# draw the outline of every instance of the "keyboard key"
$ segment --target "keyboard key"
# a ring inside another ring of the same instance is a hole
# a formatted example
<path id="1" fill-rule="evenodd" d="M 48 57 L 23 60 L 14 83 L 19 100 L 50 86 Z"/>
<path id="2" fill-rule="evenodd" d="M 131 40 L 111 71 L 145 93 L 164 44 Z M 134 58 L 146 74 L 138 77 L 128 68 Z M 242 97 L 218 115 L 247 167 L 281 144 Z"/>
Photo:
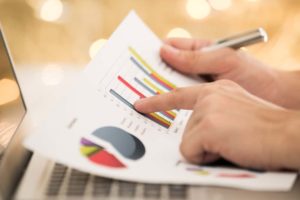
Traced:
<path id="1" fill-rule="evenodd" d="M 170 199 L 187 199 L 187 186 L 185 185 L 169 185 L 169 195 Z"/>
<path id="2" fill-rule="evenodd" d="M 122 197 L 134 197 L 136 189 L 136 185 L 138 184 L 131 182 L 119 181 L 118 195 Z"/>
<path id="3" fill-rule="evenodd" d="M 46 195 L 51 196 L 57 196 L 61 187 L 62 183 L 66 173 L 67 169 L 67 167 L 63 165 L 56 163 L 54 167 L 53 168 L 48 186 L 47 188 Z"/>
<path id="4" fill-rule="evenodd" d="M 98 196 L 105 197 L 109 196 L 111 188 L 113 181 L 114 180 L 98 176 L 95 176 L 93 179 L 93 186 L 92 195 L 94 196 Z"/>
<path id="5" fill-rule="evenodd" d="M 67 188 L 67 196 L 83 196 L 85 191 L 86 186 L 89 178 L 89 174 L 87 173 L 82 172 L 74 169 L 72 169 L 70 176 L 70 177 Z"/>
<path id="6" fill-rule="evenodd" d="M 161 185 L 155 184 L 144 184 L 144 197 L 147 198 L 160 198 L 161 194 Z"/>

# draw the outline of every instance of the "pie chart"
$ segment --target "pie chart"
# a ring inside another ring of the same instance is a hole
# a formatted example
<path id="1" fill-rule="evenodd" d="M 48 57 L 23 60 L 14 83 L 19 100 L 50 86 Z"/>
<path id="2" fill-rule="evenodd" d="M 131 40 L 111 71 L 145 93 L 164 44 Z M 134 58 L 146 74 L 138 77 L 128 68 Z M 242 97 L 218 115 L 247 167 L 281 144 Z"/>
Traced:
<path id="1" fill-rule="evenodd" d="M 92 134 L 93 135 L 102 140 L 104 140 L 109 143 L 123 156 L 128 159 L 133 160 L 137 160 L 143 157 L 145 153 L 146 152 L 145 147 L 141 141 L 135 136 L 124 130 L 120 128 L 111 126 L 105 126 L 107 127 L 102 127 L 95 130 Z"/>
<path id="2" fill-rule="evenodd" d="M 80 151 L 82 154 L 92 162 L 96 164 L 108 167 L 115 168 L 125 168 L 126 166 L 113 155 L 107 151 L 102 147 L 94 143 L 87 139 L 83 138 L 81 138 L 80 145 L 81 143 Z"/>

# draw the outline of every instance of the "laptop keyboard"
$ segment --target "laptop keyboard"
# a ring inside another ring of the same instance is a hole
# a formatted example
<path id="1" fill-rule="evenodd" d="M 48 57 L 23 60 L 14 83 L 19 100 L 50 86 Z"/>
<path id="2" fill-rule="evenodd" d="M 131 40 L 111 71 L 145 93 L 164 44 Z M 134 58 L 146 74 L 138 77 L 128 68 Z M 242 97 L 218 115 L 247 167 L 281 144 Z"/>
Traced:
<path id="1" fill-rule="evenodd" d="M 58 195 L 62 184 L 67 170 L 67 167 L 64 166 L 59 164 L 55 164 L 54 168 L 53 168 L 49 183 L 48 182 L 48 186 L 46 194 L 49 196 L 56 196 Z"/>
<path id="2" fill-rule="evenodd" d="M 103 198 L 106 199 L 110 197 L 114 198 L 123 199 L 130 199 L 134 198 L 143 199 L 187 199 L 188 195 L 188 187 L 185 185 L 171 185 L 149 184 L 145 184 L 123 181 L 115 180 L 98 176 L 91 175 L 74 169 L 69 168 L 63 165 L 56 163 L 53 168 L 49 182 L 47 188 L 45 192 L 46 196 L 53 198 L 58 197 L 90 197 L 99 199 Z"/>

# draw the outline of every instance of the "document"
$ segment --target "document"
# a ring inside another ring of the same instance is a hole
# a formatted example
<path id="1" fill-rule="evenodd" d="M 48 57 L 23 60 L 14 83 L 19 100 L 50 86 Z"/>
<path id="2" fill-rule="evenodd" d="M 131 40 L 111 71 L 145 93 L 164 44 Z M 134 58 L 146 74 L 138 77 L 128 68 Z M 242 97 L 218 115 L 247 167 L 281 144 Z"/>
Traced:
<path id="1" fill-rule="evenodd" d="M 180 153 L 179 148 L 184 128 L 191 113 L 189 110 L 174 110 L 145 114 L 138 113 L 132 105 L 138 99 L 168 92 L 175 88 L 197 84 L 201 84 L 201 81 L 178 73 L 164 63 L 159 56 L 159 50 L 162 43 L 141 20 L 133 10 L 124 20 L 104 46 L 88 65 L 74 86 L 65 96 L 63 100 L 33 134 L 27 137 L 24 143 L 27 148 L 43 155 L 55 161 L 88 173 L 111 178 L 146 183 L 170 184 L 211 185 L 253 190 L 274 191 L 285 191 L 291 189 L 296 177 L 296 173 L 288 172 L 261 172 L 233 167 L 215 166 L 206 166 L 194 165 L 186 162 Z"/>

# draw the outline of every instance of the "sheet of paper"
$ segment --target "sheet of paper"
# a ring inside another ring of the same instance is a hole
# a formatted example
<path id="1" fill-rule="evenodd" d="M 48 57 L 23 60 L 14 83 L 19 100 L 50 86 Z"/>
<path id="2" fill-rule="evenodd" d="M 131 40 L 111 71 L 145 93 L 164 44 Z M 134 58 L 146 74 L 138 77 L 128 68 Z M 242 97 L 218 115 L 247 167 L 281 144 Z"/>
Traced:
<path id="1" fill-rule="evenodd" d="M 177 110 L 143 115 L 135 111 L 132 105 L 134 101 L 145 96 L 150 96 L 169 91 L 177 87 L 199 84 L 199 80 L 194 80 L 174 71 L 163 63 L 159 55 L 161 42 L 139 18 L 135 13 L 131 12 L 113 34 L 110 39 L 87 67 L 84 73 L 67 96 L 56 108 L 45 122 L 41 124 L 37 131 L 25 140 L 25 146 L 30 149 L 56 161 L 86 172 L 102 176 L 131 181 L 151 183 L 213 185 L 240 188 L 254 190 L 278 190 L 282 191 L 290 189 L 296 177 L 296 173 L 270 172 L 259 172 L 243 169 L 220 167 L 199 166 L 186 163 L 179 152 L 179 146 L 183 131 L 191 111 Z"/>

